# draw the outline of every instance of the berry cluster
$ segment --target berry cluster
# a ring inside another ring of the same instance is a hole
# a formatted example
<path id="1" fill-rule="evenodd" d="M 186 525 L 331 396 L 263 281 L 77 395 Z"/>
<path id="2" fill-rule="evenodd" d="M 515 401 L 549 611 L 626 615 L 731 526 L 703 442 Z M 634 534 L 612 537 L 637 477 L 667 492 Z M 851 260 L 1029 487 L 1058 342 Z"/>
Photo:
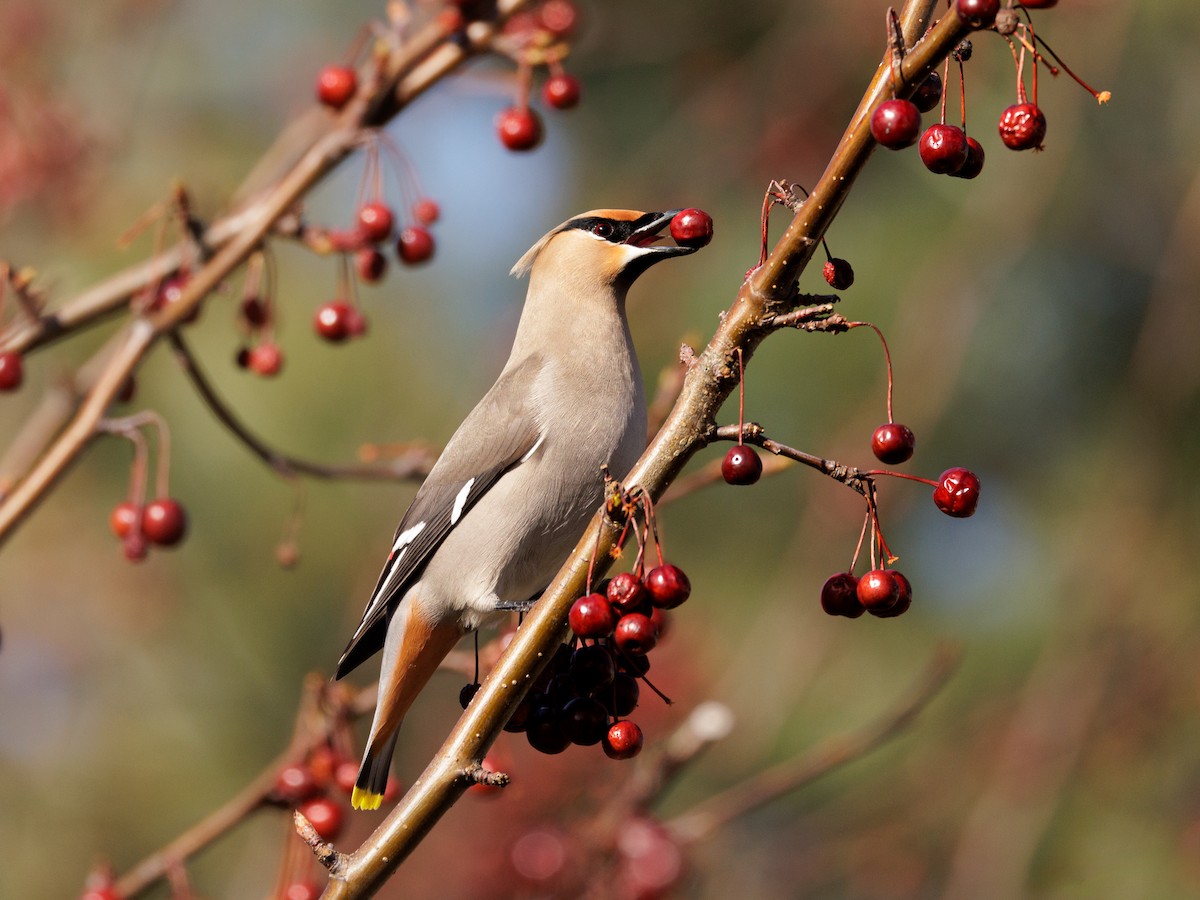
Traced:
<path id="1" fill-rule="evenodd" d="M 598 586 L 597 590 L 577 599 L 570 610 L 569 623 L 575 637 L 570 643 L 562 645 L 510 719 L 504 730 L 524 733 L 531 747 L 545 754 L 558 754 L 572 744 L 591 746 L 600 743 L 606 755 L 614 759 L 628 759 L 640 753 L 644 739 L 640 726 L 626 718 L 637 708 L 640 692 L 639 679 L 644 680 L 650 666 L 647 656 L 668 628 L 665 610 L 673 609 L 687 600 L 691 589 L 687 575 L 678 567 L 664 562 L 640 577 L 632 572 L 621 573 Z M 465 685 L 459 699 L 465 709 L 480 687 L 475 683 Z"/>
<path id="2" fill-rule="evenodd" d="M 115 506 L 109 517 L 110 530 L 122 543 L 124 555 L 130 562 L 145 559 L 150 546 L 175 547 L 185 538 L 188 526 L 188 516 L 182 503 L 170 496 L 168 487 L 170 443 L 166 424 L 153 414 L 146 413 L 123 420 L 112 420 L 106 425 L 109 431 L 129 439 L 134 447 L 134 458 L 131 468 L 129 498 Z M 145 424 L 158 431 L 159 447 L 155 500 L 144 502 L 149 453 L 147 443 L 140 429 Z"/>
<path id="3" fill-rule="evenodd" d="M 963 65 L 972 55 L 971 41 L 964 41 L 953 55 L 959 67 L 961 126 L 946 123 L 946 102 L 942 76 L 932 72 L 916 89 L 910 99 L 895 97 L 883 101 L 871 112 L 870 127 L 872 137 L 887 149 L 900 150 L 919 142 L 918 151 L 924 166 L 934 173 L 970 179 L 981 174 L 986 154 L 979 141 L 967 134 Z M 1074 75 L 1036 34 L 1027 9 L 1053 7 L 1054 0 L 1019 4 L 1027 21 L 1021 22 L 1017 10 L 1010 6 L 1001 10 L 999 0 L 955 0 L 954 13 L 973 28 L 994 30 L 1007 40 L 1012 50 L 1017 73 L 1017 102 L 1003 110 L 999 118 L 998 131 L 1003 145 L 1014 150 L 1041 149 L 1046 132 L 1046 117 L 1037 104 L 1037 81 L 1038 63 L 1045 65 L 1057 76 L 1060 65 L 1102 104 L 1109 99 L 1109 93 L 1096 91 Z M 1026 52 L 1033 57 L 1032 101 L 1027 96 L 1022 73 Z M 933 110 L 941 102 L 941 120 L 921 131 L 921 113 Z M 1039 45 L 1054 58 L 1059 66 L 1051 65 L 1038 49 Z"/>
<path id="4" fill-rule="evenodd" d="M 578 12 L 571 0 L 546 0 L 532 10 L 515 15 L 506 22 L 502 34 L 496 43 L 497 48 L 511 57 L 517 64 L 517 89 L 513 104 L 498 112 L 495 121 L 496 132 L 502 144 L 512 151 L 527 151 L 536 148 L 545 136 L 541 117 L 531 105 L 533 70 L 542 66 L 549 72 L 541 91 L 541 99 L 548 107 L 558 110 L 567 110 L 579 105 L 582 89 L 578 80 L 563 69 L 563 61 L 570 50 L 568 42 L 577 25 Z"/>

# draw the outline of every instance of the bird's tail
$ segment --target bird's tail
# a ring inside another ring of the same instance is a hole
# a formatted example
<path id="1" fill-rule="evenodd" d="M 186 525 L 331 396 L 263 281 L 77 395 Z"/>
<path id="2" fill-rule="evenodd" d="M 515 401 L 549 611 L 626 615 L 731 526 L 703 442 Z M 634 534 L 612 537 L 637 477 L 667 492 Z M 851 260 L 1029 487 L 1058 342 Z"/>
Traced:
<path id="1" fill-rule="evenodd" d="M 464 633 L 454 621 L 429 622 L 418 610 L 415 602 L 405 602 L 392 618 L 384 647 L 378 697 L 370 734 L 351 799 L 354 809 L 379 809 L 386 787 L 391 760 L 404 716 L 433 673 Z"/>

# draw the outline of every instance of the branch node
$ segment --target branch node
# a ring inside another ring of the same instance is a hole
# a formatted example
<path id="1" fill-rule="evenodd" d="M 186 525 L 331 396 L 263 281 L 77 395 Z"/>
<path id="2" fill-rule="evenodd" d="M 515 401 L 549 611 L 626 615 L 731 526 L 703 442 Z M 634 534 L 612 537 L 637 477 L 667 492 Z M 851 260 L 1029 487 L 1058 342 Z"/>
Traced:
<path id="1" fill-rule="evenodd" d="M 507 773 L 486 769 L 476 761 L 462 770 L 461 777 L 472 785 L 476 784 L 504 788 L 512 781 Z"/>
<path id="2" fill-rule="evenodd" d="M 326 869 L 331 871 L 336 867 L 340 867 L 344 859 L 344 855 L 335 849 L 332 843 L 322 839 L 312 824 L 298 809 L 293 816 L 294 825 L 298 835 L 310 848 L 319 864 Z"/>

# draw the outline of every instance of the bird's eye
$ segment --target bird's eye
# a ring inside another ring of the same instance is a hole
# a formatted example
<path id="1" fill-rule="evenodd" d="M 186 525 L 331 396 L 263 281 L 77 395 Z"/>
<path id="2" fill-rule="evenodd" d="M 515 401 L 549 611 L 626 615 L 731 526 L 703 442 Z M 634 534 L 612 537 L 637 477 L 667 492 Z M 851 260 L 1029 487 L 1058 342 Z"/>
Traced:
<path id="1" fill-rule="evenodd" d="M 598 222 L 593 226 L 592 231 L 594 234 L 602 238 L 607 239 L 612 236 L 614 229 L 613 225 L 608 222 Z"/>

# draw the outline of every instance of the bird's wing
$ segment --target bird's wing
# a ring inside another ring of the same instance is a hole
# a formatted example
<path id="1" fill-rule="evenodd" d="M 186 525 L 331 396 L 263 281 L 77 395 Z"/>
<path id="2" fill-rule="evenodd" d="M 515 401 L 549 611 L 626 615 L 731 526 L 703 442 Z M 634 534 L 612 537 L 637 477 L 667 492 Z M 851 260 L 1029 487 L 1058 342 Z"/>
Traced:
<path id="1" fill-rule="evenodd" d="M 533 356 L 503 373 L 453 436 L 399 524 L 390 553 L 360 623 L 340 659 L 334 678 L 341 678 L 383 647 L 388 623 L 404 593 L 461 518 L 501 477 L 532 456 L 541 444 L 542 432 L 532 409 L 530 391 L 542 362 Z"/>

